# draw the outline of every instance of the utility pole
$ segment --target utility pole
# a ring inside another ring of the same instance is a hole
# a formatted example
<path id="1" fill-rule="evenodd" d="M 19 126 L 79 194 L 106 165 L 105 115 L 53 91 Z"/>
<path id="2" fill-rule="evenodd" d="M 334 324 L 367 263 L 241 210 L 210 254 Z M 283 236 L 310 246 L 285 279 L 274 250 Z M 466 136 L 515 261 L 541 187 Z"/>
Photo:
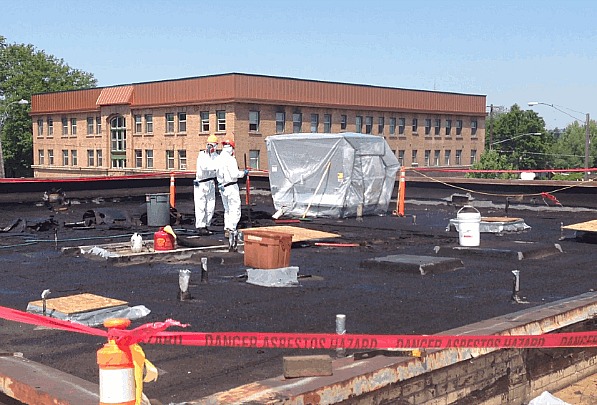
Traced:
<path id="1" fill-rule="evenodd" d="M 586 112 L 585 138 L 585 155 L 584 166 L 585 170 L 584 175 L 584 180 L 587 181 L 589 180 L 589 174 L 587 169 L 589 168 L 590 154 L 590 114 Z"/>
<path id="2" fill-rule="evenodd" d="M 493 125 L 493 104 L 491 104 L 490 107 L 490 140 L 489 144 L 490 150 L 492 149 L 493 139 L 494 126 Z"/>

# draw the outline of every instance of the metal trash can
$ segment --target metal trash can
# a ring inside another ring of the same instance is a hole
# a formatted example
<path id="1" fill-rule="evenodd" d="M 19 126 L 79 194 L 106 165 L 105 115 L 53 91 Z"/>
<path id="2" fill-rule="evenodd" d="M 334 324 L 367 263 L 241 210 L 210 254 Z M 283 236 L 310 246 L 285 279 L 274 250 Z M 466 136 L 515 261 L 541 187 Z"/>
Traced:
<path id="1" fill-rule="evenodd" d="M 163 226 L 170 225 L 170 210 L 169 193 L 159 193 L 157 194 L 146 194 L 147 216 L 147 226 Z"/>

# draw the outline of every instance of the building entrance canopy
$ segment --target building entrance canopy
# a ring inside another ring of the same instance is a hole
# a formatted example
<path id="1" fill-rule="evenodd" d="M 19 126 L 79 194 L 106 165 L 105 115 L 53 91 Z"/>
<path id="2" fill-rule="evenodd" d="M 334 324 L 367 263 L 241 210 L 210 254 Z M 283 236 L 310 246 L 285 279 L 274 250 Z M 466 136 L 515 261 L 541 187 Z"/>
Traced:
<path id="1" fill-rule="evenodd" d="M 299 133 L 295 134 L 270 136 L 265 139 L 268 156 L 270 184 L 274 206 L 278 210 L 282 210 L 285 215 L 304 217 L 329 217 L 336 218 L 356 216 L 362 210 L 362 215 L 386 215 L 399 166 L 398 160 L 383 137 L 356 133 L 324 134 Z"/>

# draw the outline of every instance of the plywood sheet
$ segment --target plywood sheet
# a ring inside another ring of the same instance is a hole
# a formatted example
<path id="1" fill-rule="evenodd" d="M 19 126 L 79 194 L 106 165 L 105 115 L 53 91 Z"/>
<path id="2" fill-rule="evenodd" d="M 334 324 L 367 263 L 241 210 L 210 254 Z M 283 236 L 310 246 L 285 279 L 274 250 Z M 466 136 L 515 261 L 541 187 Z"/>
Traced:
<path id="1" fill-rule="evenodd" d="M 243 231 L 252 230 L 258 231 L 277 232 L 292 234 L 292 242 L 297 242 L 330 238 L 336 238 L 341 236 L 337 234 L 320 231 L 305 228 L 290 226 L 284 226 L 272 226 L 252 228 L 243 229 Z"/>
<path id="2" fill-rule="evenodd" d="M 568 225 L 564 226 L 563 229 L 578 231 L 591 232 L 597 232 L 597 220 L 590 220 L 592 221 L 588 221 L 580 223 Z"/>
<path id="3" fill-rule="evenodd" d="M 503 217 L 482 217 L 481 220 L 483 222 L 500 222 L 507 223 L 519 221 L 523 220 L 521 218 Z"/>
<path id="4" fill-rule="evenodd" d="M 46 307 L 48 311 L 54 310 L 66 314 L 73 314 L 117 306 L 126 305 L 128 302 L 115 299 L 109 298 L 87 293 L 57 298 L 51 298 L 46 300 Z M 43 304 L 43 300 L 31 302 L 28 304 L 42 308 Z"/>

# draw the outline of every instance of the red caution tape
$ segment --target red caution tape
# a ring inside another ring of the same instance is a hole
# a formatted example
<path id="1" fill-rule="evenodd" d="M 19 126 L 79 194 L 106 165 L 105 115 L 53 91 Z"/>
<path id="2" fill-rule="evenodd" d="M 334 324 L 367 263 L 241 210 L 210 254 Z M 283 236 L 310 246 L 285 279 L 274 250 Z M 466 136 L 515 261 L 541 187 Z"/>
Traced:
<path id="1" fill-rule="evenodd" d="M 110 338 L 116 338 L 118 344 L 130 345 L 139 342 L 152 344 L 215 347 L 230 347 L 276 349 L 334 349 L 338 348 L 351 349 L 411 349 L 478 348 L 546 348 L 579 347 L 597 347 L 597 331 L 532 335 L 480 335 L 476 336 L 438 335 L 378 335 L 350 334 L 272 333 L 217 332 L 213 333 L 193 332 L 164 332 L 170 326 L 188 326 L 172 319 L 164 322 L 150 323 L 131 330 L 110 329 Z M 0 318 L 18 322 L 104 337 L 108 337 L 108 332 L 103 330 L 44 316 L 23 312 L 0 306 Z"/>

